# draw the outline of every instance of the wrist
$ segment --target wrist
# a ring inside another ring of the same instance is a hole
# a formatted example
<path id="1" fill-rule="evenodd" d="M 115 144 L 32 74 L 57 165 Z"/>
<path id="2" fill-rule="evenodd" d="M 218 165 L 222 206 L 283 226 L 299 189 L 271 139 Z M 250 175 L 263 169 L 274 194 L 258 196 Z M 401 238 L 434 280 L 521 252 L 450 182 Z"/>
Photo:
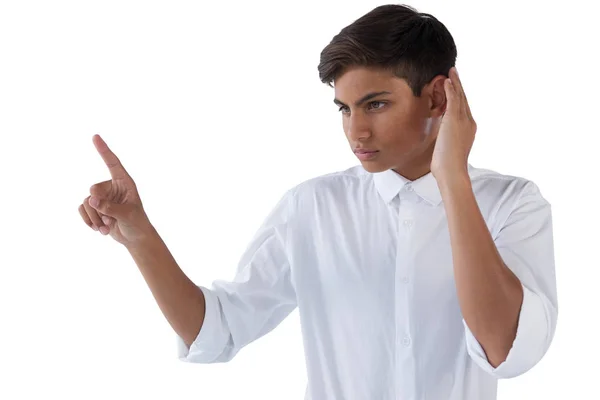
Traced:
<path id="1" fill-rule="evenodd" d="M 137 233 L 134 238 L 125 243 L 125 246 L 129 252 L 137 251 L 140 249 L 145 249 L 154 246 L 159 240 L 160 242 L 160 237 L 157 231 L 151 223 L 147 220 L 142 226 Z"/>
<path id="2" fill-rule="evenodd" d="M 435 175 L 438 185 L 439 189 L 443 192 L 454 188 L 463 187 L 469 187 L 471 183 L 470 177 L 466 168 L 465 169 L 447 170 L 443 173 Z"/>

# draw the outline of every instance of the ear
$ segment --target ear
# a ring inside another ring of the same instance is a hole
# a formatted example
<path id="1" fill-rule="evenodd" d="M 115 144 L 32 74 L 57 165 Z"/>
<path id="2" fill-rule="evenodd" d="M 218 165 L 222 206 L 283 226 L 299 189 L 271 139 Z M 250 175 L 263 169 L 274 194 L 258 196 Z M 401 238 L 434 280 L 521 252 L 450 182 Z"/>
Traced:
<path id="1" fill-rule="evenodd" d="M 446 98 L 446 94 L 444 86 L 444 81 L 448 78 L 443 75 L 438 75 L 430 81 L 430 82 L 427 86 L 427 90 L 429 101 L 429 105 L 431 117 L 442 117 L 446 110 L 447 103 Z"/>

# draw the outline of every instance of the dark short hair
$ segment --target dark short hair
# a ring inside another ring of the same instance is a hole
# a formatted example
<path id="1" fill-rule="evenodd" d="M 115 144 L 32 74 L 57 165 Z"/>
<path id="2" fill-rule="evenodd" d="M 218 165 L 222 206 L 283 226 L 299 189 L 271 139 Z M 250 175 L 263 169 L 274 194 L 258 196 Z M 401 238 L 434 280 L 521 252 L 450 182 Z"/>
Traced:
<path id="1" fill-rule="evenodd" d="M 321 52 L 318 70 L 321 81 L 332 87 L 337 78 L 350 67 L 360 66 L 365 67 L 377 67 L 389 70 L 397 76 L 406 80 L 415 96 L 420 96 L 423 87 L 438 75 L 448 76 L 450 68 L 456 64 L 457 51 L 453 38 L 445 26 L 437 19 L 430 14 L 420 13 L 412 7 L 405 5 L 382 5 L 374 9 L 341 30 Z"/>

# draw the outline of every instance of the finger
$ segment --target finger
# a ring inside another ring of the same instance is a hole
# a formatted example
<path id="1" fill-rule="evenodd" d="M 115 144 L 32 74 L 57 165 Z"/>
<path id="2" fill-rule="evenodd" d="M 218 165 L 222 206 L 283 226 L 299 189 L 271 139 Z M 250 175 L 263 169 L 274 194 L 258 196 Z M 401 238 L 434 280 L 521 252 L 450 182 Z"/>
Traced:
<path id="1" fill-rule="evenodd" d="M 106 216 L 111 217 L 117 220 L 121 218 L 127 218 L 131 209 L 131 204 L 116 204 L 105 198 L 95 196 L 91 196 L 89 201 L 89 205 L 101 216 Z"/>
<path id="2" fill-rule="evenodd" d="M 450 72 L 452 81 L 455 85 L 456 91 L 460 99 L 460 109 L 467 115 L 472 118 L 470 109 L 464 88 L 457 71 L 456 67 L 453 67 Z"/>
<path id="3" fill-rule="evenodd" d="M 93 142 L 98 152 L 101 156 L 109 170 L 112 178 L 115 179 L 124 179 L 130 177 L 126 171 L 117 157 L 110 149 L 108 146 L 100 136 L 97 134 L 93 136 Z"/>
<path id="4" fill-rule="evenodd" d="M 108 180 L 92 185 L 90 188 L 90 194 L 95 197 L 104 198 L 108 197 L 111 191 L 112 187 L 112 180 Z"/>
<path id="5" fill-rule="evenodd" d="M 449 78 L 451 79 L 453 83 L 457 93 L 461 98 L 462 99 L 466 98 L 462 84 L 462 83 L 458 74 L 456 67 L 452 67 L 449 74 Z"/>
<path id="6" fill-rule="evenodd" d="M 453 83 L 451 79 L 446 79 L 444 82 L 444 87 L 446 95 L 446 103 L 447 101 L 446 109 L 446 113 L 455 113 L 459 110 L 457 108 L 458 106 L 457 101 L 458 101 L 455 88 L 454 89 Z"/>
<path id="7" fill-rule="evenodd" d="M 105 225 L 110 228 L 115 220 L 114 218 L 105 215 L 101 217 L 102 220 Z"/>
<path id="8" fill-rule="evenodd" d="M 85 211 L 89 217 L 93 225 L 95 225 L 98 229 L 98 230 L 104 225 L 101 219 L 101 216 L 99 215 L 97 210 L 92 207 L 92 205 L 90 205 L 89 200 L 92 197 L 88 197 L 84 200 L 83 204 Z"/>
<path id="9" fill-rule="evenodd" d="M 113 226 L 116 221 L 114 218 L 104 215 L 101 218 L 103 222 L 105 225 L 101 228 L 100 229 L 101 233 L 105 234 L 105 235 L 109 233 L 113 228 Z"/>
<path id="10" fill-rule="evenodd" d="M 85 209 L 83 204 L 82 203 L 79 207 L 79 212 L 82 218 L 86 225 L 93 229 L 93 230 L 97 230 L 98 229 L 92 222 L 90 218 Z"/>

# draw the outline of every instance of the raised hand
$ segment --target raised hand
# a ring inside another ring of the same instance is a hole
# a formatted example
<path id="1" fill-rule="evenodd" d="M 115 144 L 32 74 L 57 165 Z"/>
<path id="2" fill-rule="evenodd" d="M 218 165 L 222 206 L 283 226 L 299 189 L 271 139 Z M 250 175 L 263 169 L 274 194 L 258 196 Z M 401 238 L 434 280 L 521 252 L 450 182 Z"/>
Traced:
<path id="1" fill-rule="evenodd" d="M 129 245 L 142 238 L 151 232 L 153 228 L 145 212 L 134 181 L 125 169 L 117 157 L 109 148 L 102 138 L 98 135 L 93 135 L 93 143 L 109 170 L 112 179 L 92 185 L 90 189 L 90 194 L 79 207 L 79 211 L 84 222 L 91 228 L 98 231 L 104 235 L 109 235 L 118 242 L 124 245 Z"/>
<path id="2" fill-rule="evenodd" d="M 473 117 L 461 82 L 455 67 L 449 71 L 449 78 L 445 80 L 444 85 L 447 101 L 447 105 L 438 134 L 431 164 L 431 171 L 436 179 L 445 179 L 457 174 L 465 173 L 468 168 L 468 158 L 475 139 L 477 125 Z"/>

